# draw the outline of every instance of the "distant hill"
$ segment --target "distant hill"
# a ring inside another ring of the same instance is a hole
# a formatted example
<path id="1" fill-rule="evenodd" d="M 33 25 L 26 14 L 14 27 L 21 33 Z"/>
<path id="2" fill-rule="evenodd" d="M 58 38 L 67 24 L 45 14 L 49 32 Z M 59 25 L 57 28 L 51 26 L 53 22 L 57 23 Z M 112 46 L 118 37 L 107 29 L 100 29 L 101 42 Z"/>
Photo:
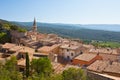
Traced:
<path id="1" fill-rule="evenodd" d="M 120 25 L 96 25 L 95 24 L 91 25 L 87 25 L 73 24 L 66 24 L 50 23 L 39 23 L 38 21 L 37 25 L 38 27 L 38 31 L 44 33 L 54 33 L 64 37 L 75 38 L 77 38 L 85 40 L 92 40 L 107 41 L 115 41 L 120 42 L 120 34 L 119 29 L 120 31 Z M 34 23 L 30 22 L 13 22 L 14 24 L 21 25 L 25 28 L 27 28 L 29 31 L 32 27 L 32 24 Z M 110 30 L 111 29 L 113 30 Z"/>
<path id="2" fill-rule="evenodd" d="M 54 33 L 59 35 L 60 36 L 70 38 L 74 38 L 81 39 L 85 41 L 97 40 L 98 41 L 111 41 L 120 42 L 120 25 L 94 25 L 96 24 L 91 25 L 87 25 L 73 24 L 66 24 L 50 23 L 39 23 L 38 21 L 37 25 L 38 27 L 38 31 L 42 33 Z M 27 31 L 23 28 L 26 28 L 27 30 L 31 30 L 33 23 L 34 22 L 11 22 L 4 20 L 0 19 L 0 43 L 10 42 L 8 41 L 10 41 L 10 37 L 11 37 L 9 32 L 11 31 L 9 30 L 17 30 L 21 32 Z M 111 29 L 113 30 L 110 30 Z"/>
<path id="3" fill-rule="evenodd" d="M 96 30 L 102 30 L 109 31 L 120 32 L 120 25 L 116 24 L 89 24 L 87 25 L 83 25 L 84 28 Z"/>
<path id="4" fill-rule="evenodd" d="M 98 30 L 110 31 L 114 32 L 112 31 L 116 32 L 120 32 L 120 25 L 116 24 L 88 24 L 82 25 L 84 24 L 80 25 L 82 24 L 69 24 L 55 23 L 42 23 L 38 22 L 37 25 L 40 26 L 45 26 L 56 27 L 60 27 L 65 28 L 63 27 L 76 28 L 74 27 L 87 29 Z M 13 23 L 25 26 L 32 26 L 33 23 L 31 22 L 13 22 Z"/>

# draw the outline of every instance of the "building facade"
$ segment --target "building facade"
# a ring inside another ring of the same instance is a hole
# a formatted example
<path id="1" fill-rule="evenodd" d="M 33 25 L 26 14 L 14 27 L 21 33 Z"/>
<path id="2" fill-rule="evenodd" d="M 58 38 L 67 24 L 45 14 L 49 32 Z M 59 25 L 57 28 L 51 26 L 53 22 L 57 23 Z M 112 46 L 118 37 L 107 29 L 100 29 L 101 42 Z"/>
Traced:
<path id="1" fill-rule="evenodd" d="M 61 45 L 60 48 L 59 52 L 60 50 L 59 56 L 61 56 L 65 59 L 68 60 L 72 60 L 72 59 L 80 54 L 82 54 L 81 49 L 80 51 L 80 46 L 78 45 L 71 45 L 67 44 L 69 45 Z"/>

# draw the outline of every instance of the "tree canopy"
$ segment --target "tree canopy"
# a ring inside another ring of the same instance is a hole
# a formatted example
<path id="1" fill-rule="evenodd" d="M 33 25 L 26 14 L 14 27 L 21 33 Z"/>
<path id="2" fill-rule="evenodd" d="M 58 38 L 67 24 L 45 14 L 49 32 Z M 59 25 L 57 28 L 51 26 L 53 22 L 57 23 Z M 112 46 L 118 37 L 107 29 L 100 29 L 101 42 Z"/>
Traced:
<path id="1" fill-rule="evenodd" d="M 86 76 L 83 70 L 82 69 L 70 68 L 67 70 L 63 71 L 62 76 L 63 74 L 63 80 L 86 80 Z"/>
<path id="2" fill-rule="evenodd" d="M 79 68 L 75 69 L 77 68 L 70 68 L 62 72 L 63 73 L 56 74 L 52 72 L 52 66 L 50 60 L 47 58 L 41 58 L 37 59 L 33 59 L 30 66 L 30 63 L 29 65 L 31 69 L 29 70 L 31 71 L 27 71 L 27 69 L 25 70 L 28 72 L 29 72 L 30 76 L 28 78 L 26 75 L 26 80 L 87 80 L 87 78 L 83 70 Z M 23 78 L 22 72 L 21 74 L 17 68 L 17 61 L 15 56 L 12 56 L 10 60 L 7 60 L 5 64 L 3 65 L 4 64 L 0 63 L 0 80 L 22 80 Z M 27 61 L 26 66 L 29 64 L 27 64 L 29 61 L 28 59 Z M 26 58 L 27 60 L 27 55 Z M 29 67 L 25 67 L 27 68 Z"/>
<path id="3" fill-rule="evenodd" d="M 11 59 L 6 61 L 5 65 L 4 66 L 1 62 L 0 65 L 1 63 L 0 68 L 0 80 L 22 80 L 22 75 L 17 69 L 17 62 L 16 57 L 12 56 Z"/>
<path id="4" fill-rule="evenodd" d="M 8 34 L 4 32 L 0 32 L 0 43 L 10 42 L 11 41 L 10 36 L 6 35 Z"/>
<path id="5" fill-rule="evenodd" d="M 40 58 L 38 59 L 33 59 L 31 63 L 31 65 L 32 71 L 33 69 L 36 73 L 37 71 L 37 74 L 44 74 L 44 76 L 49 76 L 51 74 L 52 70 L 52 66 L 50 60 L 47 58 Z"/>

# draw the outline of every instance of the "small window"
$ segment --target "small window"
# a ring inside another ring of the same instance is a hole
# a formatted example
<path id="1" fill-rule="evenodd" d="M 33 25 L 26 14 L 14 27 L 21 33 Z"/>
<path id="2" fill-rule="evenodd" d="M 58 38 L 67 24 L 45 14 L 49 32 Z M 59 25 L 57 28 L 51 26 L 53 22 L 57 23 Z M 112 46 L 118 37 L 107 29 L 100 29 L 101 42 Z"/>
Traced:
<path id="1" fill-rule="evenodd" d="M 73 56 L 73 53 L 71 53 L 71 56 Z"/>
<path id="2" fill-rule="evenodd" d="M 68 55 L 67 57 L 68 61 L 70 58 Z"/>
<path id="3" fill-rule="evenodd" d="M 24 58 L 24 55 L 21 55 L 21 58 Z"/>
<path id="4" fill-rule="evenodd" d="M 83 54 L 82 50 L 80 53 L 81 54 Z"/>
<path id="5" fill-rule="evenodd" d="M 67 53 L 69 50 L 70 49 L 67 49 Z"/>

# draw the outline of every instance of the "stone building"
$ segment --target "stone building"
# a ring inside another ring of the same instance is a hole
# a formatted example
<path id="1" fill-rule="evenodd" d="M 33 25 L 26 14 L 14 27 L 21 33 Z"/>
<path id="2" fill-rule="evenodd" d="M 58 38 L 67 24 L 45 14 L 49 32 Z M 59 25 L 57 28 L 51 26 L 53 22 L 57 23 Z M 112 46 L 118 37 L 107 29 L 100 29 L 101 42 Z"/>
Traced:
<path id="1" fill-rule="evenodd" d="M 60 53 L 59 51 L 59 56 L 61 56 L 65 59 L 68 60 L 72 60 L 72 59 L 80 54 L 82 54 L 82 53 L 80 49 L 80 45 L 68 44 L 64 44 L 60 46 L 60 51 L 59 49 Z"/>
<path id="2" fill-rule="evenodd" d="M 50 60 L 54 62 L 54 61 L 57 62 L 57 57 L 59 53 L 60 44 L 55 44 L 51 46 L 44 46 L 40 48 L 36 51 L 38 51 L 39 54 L 40 52 L 40 56 L 42 53 L 42 55 L 46 55 Z"/>
<path id="3" fill-rule="evenodd" d="M 26 36 L 27 33 L 25 32 L 19 32 L 15 30 L 13 30 L 9 33 L 11 33 L 11 39 L 12 43 L 20 44 L 20 39 Z"/>

